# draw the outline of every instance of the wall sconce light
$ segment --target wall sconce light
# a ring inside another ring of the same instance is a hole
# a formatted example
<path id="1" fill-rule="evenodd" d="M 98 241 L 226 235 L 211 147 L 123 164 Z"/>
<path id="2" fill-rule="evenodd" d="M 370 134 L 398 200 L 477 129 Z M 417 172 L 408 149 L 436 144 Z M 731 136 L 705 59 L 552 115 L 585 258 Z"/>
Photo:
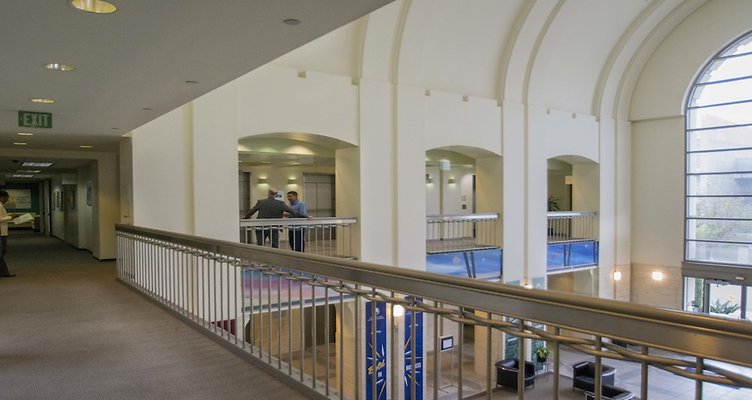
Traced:
<path id="1" fill-rule="evenodd" d="M 448 180 L 448 184 L 453 185 L 451 184 L 455 184 L 455 179 L 453 178 L 449 178 Z"/>
<path id="2" fill-rule="evenodd" d="M 622 278 L 622 273 L 619 271 L 617 271 L 613 273 L 613 277 L 614 281 L 620 281 Z"/>
<path id="3" fill-rule="evenodd" d="M 394 318 L 400 318 L 404 316 L 405 310 L 403 306 L 398 304 L 392 307 L 392 314 Z"/>
<path id="4" fill-rule="evenodd" d="M 267 178 L 259 178 L 258 180 L 258 184 L 267 184 L 268 182 Z"/>
<path id="5" fill-rule="evenodd" d="M 297 184 L 297 179 L 295 178 L 289 178 L 287 182 L 288 185 L 293 185 Z"/>
<path id="6" fill-rule="evenodd" d="M 659 271 L 656 271 L 652 272 L 652 279 L 656 281 L 662 281 L 663 279 L 663 273 Z"/>
<path id="7" fill-rule="evenodd" d="M 433 181 L 430 175 L 431 174 L 426 174 L 425 177 L 426 184 L 430 184 L 434 182 Z"/>

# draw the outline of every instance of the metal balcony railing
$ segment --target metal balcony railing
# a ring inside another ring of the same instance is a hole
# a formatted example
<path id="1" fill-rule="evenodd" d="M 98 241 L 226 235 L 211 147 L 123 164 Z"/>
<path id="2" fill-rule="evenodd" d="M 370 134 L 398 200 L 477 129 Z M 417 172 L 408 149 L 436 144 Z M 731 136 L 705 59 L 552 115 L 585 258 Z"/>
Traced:
<path id="1" fill-rule="evenodd" d="M 547 269 L 549 273 L 565 272 L 577 268 L 590 267 L 598 265 L 599 259 L 598 220 L 597 213 L 592 211 L 562 211 L 558 212 L 548 212 L 547 220 L 548 224 Z"/>
<path id="2" fill-rule="evenodd" d="M 352 230 L 357 221 L 357 218 L 326 218 L 300 219 L 244 219 L 240 221 L 240 238 L 243 243 L 253 244 L 294 250 L 313 254 L 344 258 L 354 258 Z"/>
<path id="3" fill-rule="evenodd" d="M 426 240 L 427 253 L 431 254 L 445 252 L 467 251 L 497 248 L 500 229 L 499 224 L 499 215 L 491 213 L 483 214 L 426 216 L 427 231 Z"/>
<path id="4" fill-rule="evenodd" d="M 568 393 L 573 361 L 584 358 L 593 362 L 593 398 L 603 399 L 603 372 L 618 364 L 615 384 L 647 400 L 653 382 L 694 392 L 694 398 L 724 398 L 723 389 L 742 396 L 752 394 L 752 323 L 568 294 L 538 290 L 365 263 L 120 225 L 117 229 L 118 245 L 117 273 L 120 280 L 179 315 L 186 321 L 296 388 L 306 388 L 311 396 L 330 399 L 437 398 L 451 390 L 455 399 L 476 396 L 490 399 L 497 384 L 502 370 L 497 361 L 505 358 L 531 360 L 531 349 L 541 344 L 552 351 L 543 375 L 552 380 L 550 385 L 536 385 L 526 392 L 527 374 L 515 374 L 518 397 L 559 398 L 560 391 Z M 622 365 L 634 369 L 627 380 L 619 378 Z M 475 327 L 472 337 L 467 336 L 465 327 Z"/>
<path id="5" fill-rule="evenodd" d="M 598 222 L 597 213 L 593 211 L 557 211 L 557 212 L 547 212 L 548 228 L 548 243 L 562 243 L 582 241 L 598 241 Z"/>

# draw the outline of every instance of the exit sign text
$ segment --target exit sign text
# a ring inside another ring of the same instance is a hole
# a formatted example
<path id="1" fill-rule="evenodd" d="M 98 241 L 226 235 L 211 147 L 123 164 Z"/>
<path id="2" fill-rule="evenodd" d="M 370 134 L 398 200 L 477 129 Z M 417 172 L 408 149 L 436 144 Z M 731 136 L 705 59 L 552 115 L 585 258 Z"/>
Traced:
<path id="1" fill-rule="evenodd" d="M 52 128 L 52 114 L 50 113 L 35 112 L 25 111 L 18 111 L 18 127 L 43 128 Z"/>

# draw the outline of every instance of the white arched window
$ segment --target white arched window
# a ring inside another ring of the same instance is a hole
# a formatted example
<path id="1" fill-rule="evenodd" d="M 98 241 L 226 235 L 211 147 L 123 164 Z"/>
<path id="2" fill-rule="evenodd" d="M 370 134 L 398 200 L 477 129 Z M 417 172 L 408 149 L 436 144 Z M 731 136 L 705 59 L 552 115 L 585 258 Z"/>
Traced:
<path id="1" fill-rule="evenodd" d="M 752 266 L 752 32 L 727 47 L 708 63 L 694 84 L 688 100 L 686 112 L 686 213 L 685 260 L 693 263 L 718 264 L 733 266 Z"/>

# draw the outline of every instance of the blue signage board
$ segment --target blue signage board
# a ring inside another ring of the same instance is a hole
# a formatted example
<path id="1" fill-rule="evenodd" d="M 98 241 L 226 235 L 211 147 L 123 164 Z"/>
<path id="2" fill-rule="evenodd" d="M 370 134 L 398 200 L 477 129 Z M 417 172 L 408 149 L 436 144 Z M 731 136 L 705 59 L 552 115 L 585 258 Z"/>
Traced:
<path id="1" fill-rule="evenodd" d="M 367 400 L 386 400 L 387 396 L 386 387 L 387 368 L 386 349 L 386 303 L 382 302 L 366 302 L 365 322 L 366 342 L 366 391 L 365 396 Z M 374 333 L 372 327 L 374 316 L 376 328 Z M 375 377 L 375 391 L 376 395 L 374 398 L 374 375 Z"/>
<path id="2" fill-rule="evenodd" d="M 412 382 L 413 356 L 412 352 L 413 348 L 412 340 L 415 339 L 415 357 L 414 361 L 415 369 L 415 400 L 423 399 L 423 389 L 422 385 L 423 379 L 423 339 L 422 335 L 423 331 L 423 312 L 414 312 L 407 310 L 405 313 L 404 361 L 405 359 L 404 374 L 405 378 L 404 397 L 407 400 L 413 400 L 412 394 Z M 412 337 L 412 324 L 414 324 L 415 338 Z M 420 299 L 415 300 L 420 301 Z"/>

